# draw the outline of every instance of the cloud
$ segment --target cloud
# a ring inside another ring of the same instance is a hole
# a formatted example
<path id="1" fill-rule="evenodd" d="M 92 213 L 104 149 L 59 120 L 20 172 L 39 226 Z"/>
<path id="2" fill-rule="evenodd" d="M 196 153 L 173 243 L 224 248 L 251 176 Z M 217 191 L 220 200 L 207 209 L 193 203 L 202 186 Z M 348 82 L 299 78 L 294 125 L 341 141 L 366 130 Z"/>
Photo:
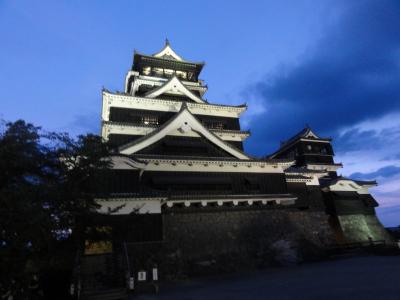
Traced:
<path id="1" fill-rule="evenodd" d="M 347 175 L 357 173 L 362 173 L 364 174 L 377 172 L 381 169 L 391 166 L 400 167 L 400 113 L 390 113 L 380 118 L 372 120 L 364 121 L 348 127 L 342 128 L 334 140 L 335 151 L 336 155 L 336 160 L 344 164 L 343 172 Z M 379 177 L 379 173 L 373 174 Z"/>
<path id="2" fill-rule="evenodd" d="M 400 174 L 400 167 L 394 166 L 390 165 L 392 166 L 387 166 L 379 169 L 376 171 L 368 173 L 363 173 L 357 172 L 350 175 L 351 178 L 360 179 L 364 179 L 368 180 L 375 179 L 379 177 L 387 178 L 390 177 Z"/>
<path id="3" fill-rule="evenodd" d="M 381 208 L 388 208 L 400 205 L 400 158 L 399 154 L 400 144 L 400 137 L 399 133 L 400 125 L 400 115 L 391 113 L 378 119 L 365 121 L 359 123 L 348 127 L 342 128 L 336 140 L 336 160 L 344 163 L 344 169 L 340 171 L 353 179 L 378 180 L 378 186 L 371 189 L 372 194 L 378 201 Z M 393 219 L 393 214 L 386 213 L 381 215 L 383 221 L 387 226 Z"/>
<path id="4" fill-rule="evenodd" d="M 359 1 L 344 5 L 343 12 L 335 24 L 331 25 L 312 51 L 308 51 L 297 65 L 267 74 L 263 79 L 248 90 L 254 91 L 254 97 L 261 99 L 265 109 L 264 113 L 254 116 L 249 123 L 255 136 L 248 145 L 258 154 L 262 154 L 260 145 L 266 146 L 269 151 L 275 149 L 274 145 L 266 145 L 266 140 L 275 141 L 276 147 L 280 139 L 285 139 L 299 130 L 307 123 L 323 134 L 337 137 L 341 129 L 367 120 L 381 117 L 393 111 L 400 111 L 400 22 L 400 1 Z M 367 139 L 372 132 L 363 132 L 363 138 Z"/>
<path id="5" fill-rule="evenodd" d="M 335 141 L 338 146 L 336 150 L 340 152 L 344 152 L 353 151 L 358 149 L 369 150 L 379 150 L 385 152 L 390 152 L 391 157 L 382 158 L 385 160 L 400 158 L 398 145 L 400 140 L 400 113 L 390 113 L 380 118 L 364 121 L 349 127 L 342 128 L 337 135 Z M 394 144 L 396 148 L 392 148 Z"/>
<path id="6" fill-rule="evenodd" d="M 396 153 L 398 154 L 395 154 L 391 156 L 384 157 L 382 160 L 384 161 L 393 160 L 400 160 L 400 153 Z"/>
<path id="7" fill-rule="evenodd" d="M 384 223 L 393 221 L 394 216 L 399 214 L 389 213 L 388 207 L 399 206 L 400 192 L 400 40 L 400 2 L 395 0 L 337 2 L 342 6 L 339 15 L 322 31 L 324 35 L 314 44 L 313 48 L 305 52 L 295 65 L 287 65 L 267 73 L 261 80 L 246 88 L 247 97 L 257 104 L 258 112 L 250 114 L 246 121 L 252 132 L 253 137 L 246 142 L 246 147 L 252 154 L 264 155 L 277 149 L 280 141 L 289 138 L 308 124 L 323 137 L 332 137 L 337 161 L 344 163 L 344 169 L 338 172 L 359 179 L 378 179 L 379 186 L 371 190 L 385 211 L 383 218 Z"/>

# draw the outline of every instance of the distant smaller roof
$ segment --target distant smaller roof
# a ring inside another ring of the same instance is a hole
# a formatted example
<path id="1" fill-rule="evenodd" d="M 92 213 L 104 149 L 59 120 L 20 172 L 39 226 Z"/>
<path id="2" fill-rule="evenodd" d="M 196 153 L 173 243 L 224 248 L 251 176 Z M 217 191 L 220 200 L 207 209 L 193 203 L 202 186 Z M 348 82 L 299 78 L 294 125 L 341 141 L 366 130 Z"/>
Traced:
<path id="1" fill-rule="evenodd" d="M 299 139 L 303 138 L 319 140 L 326 140 L 330 141 L 332 139 L 330 138 L 322 138 L 315 134 L 313 130 L 307 125 L 306 127 L 286 141 L 282 142 L 281 147 L 285 146 Z"/>
<path id="2" fill-rule="evenodd" d="M 333 139 L 329 138 L 322 138 L 313 132 L 311 128 L 307 125 L 306 127 L 286 141 L 282 141 L 280 146 L 278 150 L 268 156 L 272 158 L 279 154 L 282 151 L 299 140 L 302 139 L 311 139 L 319 141 L 324 141 L 329 142 Z"/>

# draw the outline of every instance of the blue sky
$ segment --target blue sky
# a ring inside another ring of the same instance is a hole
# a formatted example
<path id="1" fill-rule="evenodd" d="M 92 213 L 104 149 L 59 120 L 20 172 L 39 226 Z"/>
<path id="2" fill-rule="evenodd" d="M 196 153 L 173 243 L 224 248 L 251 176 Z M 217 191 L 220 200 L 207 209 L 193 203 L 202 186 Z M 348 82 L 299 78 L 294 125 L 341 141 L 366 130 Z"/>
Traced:
<path id="1" fill-rule="evenodd" d="M 300 130 L 307 122 L 319 135 L 333 137 L 337 161 L 346 165 L 339 173 L 362 179 L 377 179 L 380 185 L 372 190 L 381 205 L 377 212 L 386 226 L 400 225 L 400 2 L 395 0 L 313 1 L 300 0 L 284 1 L 101 1 L 4 1 L 0 2 L 0 81 L 1 103 L 0 118 L 7 120 L 25 119 L 48 130 L 65 131 L 72 133 L 100 132 L 101 87 L 113 90 L 122 90 L 125 74 L 131 66 L 134 48 L 143 53 L 155 53 L 163 47 L 164 39 L 168 37 L 174 49 L 186 59 L 207 61 L 202 76 L 210 88 L 205 97 L 211 102 L 230 104 L 248 103 L 249 109 L 242 119 L 242 126 L 253 131 L 246 145 L 247 152 L 257 155 L 264 155 L 275 150 L 280 142 Z"/>

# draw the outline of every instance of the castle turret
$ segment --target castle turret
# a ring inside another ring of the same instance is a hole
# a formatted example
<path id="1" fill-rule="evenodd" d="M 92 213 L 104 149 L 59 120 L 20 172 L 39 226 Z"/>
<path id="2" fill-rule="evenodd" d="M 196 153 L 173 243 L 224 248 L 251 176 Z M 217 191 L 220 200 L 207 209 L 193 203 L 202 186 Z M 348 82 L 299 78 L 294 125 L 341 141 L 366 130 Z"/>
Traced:
<path id="1" fill-rule="evenodd" d="M 334 152 L 332 147 L 330 138 L 322 138 L 313 132 L 311 128 L 307 126 L 302 130 L 291 138 L 281 143 L 280 148 L 268 157 L 273 158 L 286 158 L 295 159 L 297 167 L 304 167 L 310 170 L 320 170 L 330 172 L 335 172 L 342 167 L 342 163 L 335 163 L 333 158 L 334 156 Z"/>
<path id="2" fill-rule="evenodd" d="M 379 205 L 368 190 L 377 185 L 377 181 L 366 181 L 356 180 L 337 175 L 336 170 L 342 167 L 341 163 L 334 163 L 334 153 L 330 138 L 321 138 L 308 126 L 300 132 L 281 144 L 279 149 L 268 157 L 273 158 L 295 159 L 295 165 L 285 170 L 286 178 L 289 192 L 295 194 L 299 197 L 298 205 L 305 208 L 319 208 L 324 207 L 326 212 L 330 217 L 330 222 L 338 242 L 343 243 L 378 241 L 392 242 L 392 240 L 377 218 L 375 209 Z"/>

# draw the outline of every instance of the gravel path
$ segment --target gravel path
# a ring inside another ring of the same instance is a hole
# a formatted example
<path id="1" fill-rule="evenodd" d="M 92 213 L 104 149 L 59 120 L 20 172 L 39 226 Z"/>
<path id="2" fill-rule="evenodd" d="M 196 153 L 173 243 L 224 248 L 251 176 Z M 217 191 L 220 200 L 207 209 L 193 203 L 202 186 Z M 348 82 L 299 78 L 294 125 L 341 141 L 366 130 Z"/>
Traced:
<path id="1" fill-rule="evenodd" d="M 321 300 L 332 299 L 340 300 L 347 299 L 400 299 L 400 256 L 368 256 L 315 263 L 292 267 L 266 270 L 247 274 L 201 279 L 169 286 L 162 288 L 159 295 L 142 295 L 131 299 L 142 300 L 170 299 L 179 300 L 211 300 L 215 299 L 222 300 L 229 300 L 244 299 L 248 300 L 271 299 L 317 299 Z"/>

